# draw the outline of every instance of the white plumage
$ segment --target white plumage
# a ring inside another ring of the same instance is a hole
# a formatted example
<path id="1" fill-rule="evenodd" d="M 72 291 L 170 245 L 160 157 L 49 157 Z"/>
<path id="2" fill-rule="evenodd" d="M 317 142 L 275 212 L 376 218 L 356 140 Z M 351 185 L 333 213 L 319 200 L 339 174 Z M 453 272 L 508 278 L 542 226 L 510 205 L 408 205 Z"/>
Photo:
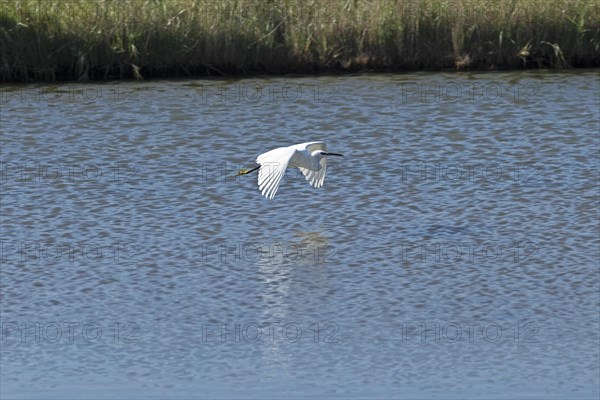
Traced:
<path id="1" fill-rule="evenodd" d="M 271 200 L 276 193 L 287 168 L 299 168 L 305 177 L 313 187 L 318 188 L 323 187 L 327 164 L 327 156 L 343 156 L 340 154 L 327 152 L 325 143 L 320 141 L 297 144 L 287 147 L 276 148 L 260 155 L 256 158 L 257 167 L 249 171 L 241 170 L 238 175 L 246 174 L 258 169 L 258 185 L 262 195 Z"/>

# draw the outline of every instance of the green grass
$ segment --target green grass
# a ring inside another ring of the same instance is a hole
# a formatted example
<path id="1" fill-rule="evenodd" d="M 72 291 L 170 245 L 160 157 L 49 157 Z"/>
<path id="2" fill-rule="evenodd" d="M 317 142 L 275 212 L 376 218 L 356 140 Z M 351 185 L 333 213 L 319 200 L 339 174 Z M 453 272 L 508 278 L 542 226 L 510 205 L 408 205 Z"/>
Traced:
<path id="1" fill-rule="evenodd" d="M 2 81 L 34 81 L 38 80 L 148 78 L 156 77 L 296 73 L 462 69 L 502 69 L 600 67 L 600 3 L 596 0 L 362 0 L 181 0 L 177 1 L 147 0 L 18 1 L 2 1 L 0 13 L 0 77 Z"/>

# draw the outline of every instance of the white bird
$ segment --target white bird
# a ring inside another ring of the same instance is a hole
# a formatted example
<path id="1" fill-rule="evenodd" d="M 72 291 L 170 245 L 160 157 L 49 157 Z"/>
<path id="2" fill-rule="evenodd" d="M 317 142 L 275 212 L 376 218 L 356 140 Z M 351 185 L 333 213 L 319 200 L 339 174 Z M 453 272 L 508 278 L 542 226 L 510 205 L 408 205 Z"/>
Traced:
<path id="1" fill-rule="evenodd" d="M 323 186 L 326 171 L 327 161 L 327 156 L 344 156 L 341 154 L 327 152 L 325 143 L 320 141 L 297 144 L 287 147 L 277 148 L 262 154 L 257 157 L 256 162 L 258 166 L 250 170 L 243 169 L 238 172 L 236 176 L 248 174 L 258 169 L 258 185 L 262 195 L 271 200 L 275 195 L 281 182 L 283 176 L 287 168 L 299 168 L 302 173 L 313 187 L 318 188 Z"/>

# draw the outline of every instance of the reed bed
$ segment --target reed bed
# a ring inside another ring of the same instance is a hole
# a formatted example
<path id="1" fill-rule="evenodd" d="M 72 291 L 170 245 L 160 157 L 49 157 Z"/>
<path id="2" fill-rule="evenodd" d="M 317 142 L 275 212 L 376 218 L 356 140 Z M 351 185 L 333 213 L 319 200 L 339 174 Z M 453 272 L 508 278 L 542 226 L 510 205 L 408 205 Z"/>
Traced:
<path id="1" fill-rule="evenodd" d="M 96 80 L 185 76 L 216 76 L 263 74 L 466 69 L 489 70 L 502 69 L 599 67 L 600 63 L 600 3 L 596 0 L 362 0 L 134 0 L 126 1 L 104 0 L 70 1 L 35 0 L 1 2 L 0 19 L 0 78 L 4 81 Z"/>

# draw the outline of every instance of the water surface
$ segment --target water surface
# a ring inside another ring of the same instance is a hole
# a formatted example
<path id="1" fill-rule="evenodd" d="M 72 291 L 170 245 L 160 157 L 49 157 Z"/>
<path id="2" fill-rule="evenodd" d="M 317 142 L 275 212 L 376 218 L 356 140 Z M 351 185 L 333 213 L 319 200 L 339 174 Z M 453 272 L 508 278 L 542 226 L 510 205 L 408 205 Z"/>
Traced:
<path id="1" fill-rule="evenodd" d="M 599 82 L 597 71 L 571 73 L 504 73 L 377 75 L 226 80 L 184 80 L 90 85 L 4 86 L 1 116 L 2 261 L 0 275 L 2 339 L 0 392 L 3 398 L 400 398 L 597 398 L 599 394 L 598 156 Z M 256 156 L 275 147 L 325 139 L 329 150 L 347 155 L 331 161 L 323 189 L 312 189 L 298 171 L 288 171 L 274 201 L 261 198 L 254 176 L 232 177 L 240 167 L 251 167 Z"/>

